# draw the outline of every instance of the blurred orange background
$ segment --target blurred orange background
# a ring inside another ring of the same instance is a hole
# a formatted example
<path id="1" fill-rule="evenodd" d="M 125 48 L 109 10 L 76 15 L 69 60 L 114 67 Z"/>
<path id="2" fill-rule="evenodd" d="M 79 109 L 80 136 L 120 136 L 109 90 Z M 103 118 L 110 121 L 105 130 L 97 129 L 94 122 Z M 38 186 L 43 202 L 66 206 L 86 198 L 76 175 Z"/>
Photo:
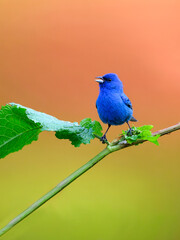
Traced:
<path id="1" fill-rule="evenodd" d="M 116 0 L 76 1 L 20 0 L 14 1 L 0 0 L 0 75 L 1 79 L 0 98 L 1 105 L 13 102 L 53 115 L 62 120 L 79 121 L 84 118 L 89 117 L 95 120 L 99 120 L 95 106 L 95 102 L 98 95 L 98 84 L 93 81 L 95 77 L 106 73 L 113 72 L 117 73 L 124 85 L 125 92 L 132 101 L 134 109 L 134 115 L 139 121 L 135 125 L 153 124 L 155 130 L 176 124 L 180 119 L 179 107 L 180 103 L 180 1 L 132 1 Z M 154 239 L 175 240 L 180 238 L 180 200 L 179 185 L 180 177 L 179 170 L 180 164 L 179 131 L 159 140 L 159 147 L 149 143 L 127 149 L 109 156 L 95 167 L 9 232 L 2 239 L 14 240 L 29 239 L 81 239 L 114 240 L 118 239 L 129 240 Z M 18 152 L 11 154 L 0 161 L 0 227 L 4 225 L 75 170 L 99 152 L 104 146 L 95 139 L 90 145 L 75 148 L 67 141 L 57 140 L 52 133 L 41 133 L 38 141 Z M 107 135 L 110 141 L 124 129 L 128 129 L 126 125 L 118 127 L 113 127 Z M 104 131 L 106 126 L 102 124 Z"/>

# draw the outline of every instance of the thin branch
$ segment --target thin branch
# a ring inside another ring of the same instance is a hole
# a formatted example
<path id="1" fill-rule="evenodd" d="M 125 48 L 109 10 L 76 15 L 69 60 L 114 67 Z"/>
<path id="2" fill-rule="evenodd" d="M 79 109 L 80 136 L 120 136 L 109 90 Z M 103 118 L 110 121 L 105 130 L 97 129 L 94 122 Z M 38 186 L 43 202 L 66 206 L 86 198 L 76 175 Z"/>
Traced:
<path id="1" fill-rule="evenodd" d="M 166 128 L 162 130 L 157 131 L 152 134 L 154 136 L 158 135 L 158 134 L 162 136 L 168 134 L 170 134 L 172 132 L 180 129 L 180 121 L 179 123 L 170 127 Z"/>
<path id="2" fill-rule="evenodd" d="M 111 152 L 117 151 L 121 149 L 126 148 L 131 146 L 136 145 L 140 143 L 146 142 L 148 140 L 138 140 L 130 144 L 125 140 L 122 140 L 122 136 L 121 136 L 118 138 L 113 140 L 111 144 L 107 147 L 110 148 Z M 156 131 L 157 132 L 152 133 L 153 136 L 160 135 L 160 137 L 165 136 L 163 135 L 169 134 L 175 131 L 180 130 L 180 121 L 179 123 L 170 127 L 160 130 Z"/>
<path id="3" fill-rule="evenodd" d="M 18 223 L 24 219 L 53 197 L 61 191 L 76 179 L 79 177 L 91 168 L 107 155 L 115 151 L 141 143 L 145 142 L 147 140 L 138 140 L 135 142 L 131 144 L 127 143 L 127 141 L 120 139 L 122 138 L 117 138 L 107 145 L 105 149 L 98 154 L 88 162 L 70 175 L 66 178 L 50 191 L 34 203 L 24 211 L 21 213 L 0 230 L 0 237 L 4 234 Z M 175 125 L 159 131 L 153 133 L 153 136 L 159 135 L 162 136 L 178 130 L 180 129 L 180 123 L 179 123 Z"/>

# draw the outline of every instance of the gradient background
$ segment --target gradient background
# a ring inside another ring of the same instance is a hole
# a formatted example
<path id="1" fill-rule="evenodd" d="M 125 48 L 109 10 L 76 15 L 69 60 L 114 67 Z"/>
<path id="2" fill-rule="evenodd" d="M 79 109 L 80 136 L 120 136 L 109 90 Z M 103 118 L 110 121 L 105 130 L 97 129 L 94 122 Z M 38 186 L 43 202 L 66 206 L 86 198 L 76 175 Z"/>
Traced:
<path id="1" fill-rule="evenodd" d="M 90 117 L 94 120 L 99 120 L 95 107 L 95 103 L 98 93 L 98 86 L 94 81 L 94 77 L 110 72 L 116 72 L 124 84 L 125 93 L 130 97 L 134 107 L 134 116 L 140 121 L 134 125 L 154 124 L 154 130 L 176 124 L 180 119 L 180 1 L 162 1 L 98 0 L 94 1 L 22 0 L 0 0 L 0 104 L 4 105 L 9 102 L 15 102 L 52 115 L 64 120 L 79 121 L 86 117 Z M 70 240 L 74 239 L 91 240 L 176 240 L 180 239 L 180 176 L 179 172 L 180 162 L 179 131 L 159 140 L 160 147 L 147 143 L 118 152 L 109 156 L 30 216 L 5 235 L 1 239 L 14 240 L 57 239 Z M 39 141 L 25 147 L 22 151 L 11 154 L 0 161 L 0 227 L 4 225 L 71 173 L 103 149 L 102 144 L 95 139 L 90 145 L 75 148 L 67 141 L 57 140 L 52 133 L 40 133 Z M 128 127 L 125 125 L 120 127 L 112 127 L 108 135 L 110 141 Z"/>

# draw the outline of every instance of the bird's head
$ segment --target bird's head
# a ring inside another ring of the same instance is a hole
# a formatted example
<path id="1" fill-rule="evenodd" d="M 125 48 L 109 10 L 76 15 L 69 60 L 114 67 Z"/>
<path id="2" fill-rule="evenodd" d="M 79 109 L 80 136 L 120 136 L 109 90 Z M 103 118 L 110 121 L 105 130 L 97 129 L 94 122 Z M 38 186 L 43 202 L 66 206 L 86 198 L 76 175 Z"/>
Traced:
<path id="1" fill-rule="evenodd" d="M 99 83 L 100 89 L 117 89 L 119 91 L 123 91 L 123 87 L 122 83 L 118 77 L 117 74 L 111 73 L 107 73 L 109 74 L 106 74 L 102 76 L 97 77 L 96 76 L 95 81 Z"/>

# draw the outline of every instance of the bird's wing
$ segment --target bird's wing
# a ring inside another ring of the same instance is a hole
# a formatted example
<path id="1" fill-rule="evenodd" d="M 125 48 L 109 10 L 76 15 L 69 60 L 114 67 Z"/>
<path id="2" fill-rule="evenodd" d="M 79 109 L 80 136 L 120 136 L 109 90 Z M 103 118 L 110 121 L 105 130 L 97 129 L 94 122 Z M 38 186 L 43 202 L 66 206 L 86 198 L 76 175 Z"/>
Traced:
<path id="1" fill-rule="evenodd" d="M 121 97 L 123 101 L 128 107 L 132 109 L 132 104 L 128 97 L 123 93 L 122 92 Z"/>

